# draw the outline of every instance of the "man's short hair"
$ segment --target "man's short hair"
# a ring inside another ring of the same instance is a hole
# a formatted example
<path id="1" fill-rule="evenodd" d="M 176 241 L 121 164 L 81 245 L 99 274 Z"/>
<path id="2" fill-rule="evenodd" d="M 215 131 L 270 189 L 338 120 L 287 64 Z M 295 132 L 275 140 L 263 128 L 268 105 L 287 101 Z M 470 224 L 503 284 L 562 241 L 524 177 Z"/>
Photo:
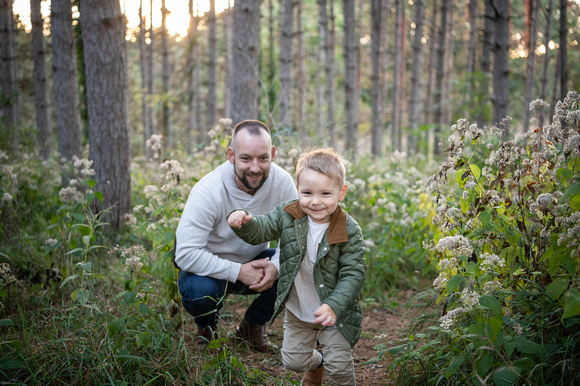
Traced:
<path id="1" fill-rule="evenodd" d="M 269 127 L 264 123 L 260 121 L 256 120 L 245 120 L 238 123 L 234 128 L 232 132 L 232 137 L 231 146 L 235 151 L 235 146 L 234 146 L 237 134 L 242 130 L 248 130 L 250 135 L 255 136 L 260 135 L 262 131 L 266 132 L 269 136 L 271 135 Z"/>
<path id="2" fill-rule="evenodd" d="M 310 169 L 325 175 L 328 177 L 337 181 L 341 187 L 345 185 L 345 161 L 334 149 L 329 147 L 317 149 L 302 154 L 297 163 L 296 170 L 296 178 L 297 184 L 301 172 L 306 168 Z"/>

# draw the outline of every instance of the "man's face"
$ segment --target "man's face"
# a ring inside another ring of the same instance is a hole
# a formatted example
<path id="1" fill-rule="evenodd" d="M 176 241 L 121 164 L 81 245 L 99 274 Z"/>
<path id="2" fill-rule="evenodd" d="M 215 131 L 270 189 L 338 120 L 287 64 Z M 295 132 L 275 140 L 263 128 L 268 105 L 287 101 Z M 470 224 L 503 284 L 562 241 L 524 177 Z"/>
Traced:
<path id="1" fill-rule="evenodd" d="M 264 183 L 268 177 L 271 165 L 275 155 L 275 147 L 272 146 L 270 137 L 265 132 L 261 131 L 259 135 L 251 135 L 248 130 L 242 130 L 236 134 L 235 152 L 230 146 L 227 153 L 229 161 L 234 164 L 235 178 L 235 182 L 239 189 L 253 195 Z"/>

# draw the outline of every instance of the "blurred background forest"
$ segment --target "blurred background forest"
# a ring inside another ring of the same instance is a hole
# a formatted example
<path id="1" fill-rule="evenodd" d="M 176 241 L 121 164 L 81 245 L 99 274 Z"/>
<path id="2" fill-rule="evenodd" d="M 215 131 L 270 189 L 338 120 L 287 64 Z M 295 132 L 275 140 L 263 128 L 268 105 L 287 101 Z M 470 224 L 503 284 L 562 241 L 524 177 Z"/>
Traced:
<path id="1" fill-rule="evenodd" d="M 363 227 L 367 251 L 367 278 L 361 295 L 365 308 L 400 312 L 402 290 L 417 293 L 412 306 L 421 310 L 401 336 L 380 337 L 373 362 L 385 364 L 384 382 L 398 383 L 541 384 L 557 378 L 566 385 L 578 378 L 580 343 L 580 215 L 580 98 L 575 90 L 580 90 L 580 3 L 567 0 L 340 0 L 73 0 L 0 0 L 1 107 L 0 111 L 0 375 L 12 383 L 66 383 L 294 384 L 294 374 L 273 375 L 268 357 L 257 365 L 244 365 L 242 357 L 220 340 L 220 354 L 209 360 L 191 347 L 191 323 L 180 305 L 172 256 L 175 229 L 192 185 L 223 161 L 232 127 L 243 119 L 262 119 L 272 130 L 279 164 L 292 173 L 297 153 L 311 146 L 335 146 L 348 160 L 349 193 L 343 205 Z M 228 314 L 224 323 L 236 325 Z"/>

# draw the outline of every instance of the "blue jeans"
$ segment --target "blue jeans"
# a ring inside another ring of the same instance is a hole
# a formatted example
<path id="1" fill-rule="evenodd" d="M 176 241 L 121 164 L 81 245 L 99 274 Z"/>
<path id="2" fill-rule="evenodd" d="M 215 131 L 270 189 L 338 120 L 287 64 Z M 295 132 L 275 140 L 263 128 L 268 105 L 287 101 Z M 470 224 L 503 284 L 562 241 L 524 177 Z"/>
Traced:
<path id="1" fill-rule="evenodd" d="M 260 293 L 249 289 L 247 285 L 239 281 L 232 283 L 225 280 L 220 280 L 183 271 L 179 271 L 178 284 L 179 290 L 182 296 L 182 303 L 187 312 L 193 316 L 196 323 L 199 328 L 211 327 L 214 328 L 225 298 L 225 295 L 229 293 L 247 295 L 261 294 L 251 303 L 244 317 L 250 324 L 252 324 L 264 326 L 271 318 L 274 312 L 274 308 L 277 290 L 277 279 L 272 287 L 265 291 Z M 255 260 L 272 257 L 275 253 L 275 249 L 268 249 L 252 259 Z"/>

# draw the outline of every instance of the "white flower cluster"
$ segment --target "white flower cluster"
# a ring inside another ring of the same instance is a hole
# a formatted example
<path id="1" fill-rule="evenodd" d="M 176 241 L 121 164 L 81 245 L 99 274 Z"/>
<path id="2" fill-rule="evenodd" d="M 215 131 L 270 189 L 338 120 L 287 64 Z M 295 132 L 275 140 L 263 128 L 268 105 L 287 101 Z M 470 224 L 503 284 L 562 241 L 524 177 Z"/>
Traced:
<path id="1" fill-rule="evenodd" d="M 94 175 L 95 175 L 95 170 L 91 168 L 93 164 L 92 160 L 78 158 L 76 155 L 73 155 L 72 160 L 73 160 L 73 164 L 75 168 L 79 169 L 80 174 L 85 177 L 90 177 Z"/>
<path id="2" fill-rule="evenodd" d="M 159 158 L 162 147 L 163 136 L 159 134 L 152 134 L 150 138 L 146 140 L 146 146 L 152 150 L 153 152 L 152 158 L 155 159 Z"/>
<path id="3" fill-rule="evenodd" d="M 455 236 L 447 236 L 439 240 L 438 244 L 433 248 L 437 251 L 441 253 L 449 252 L 452 256 L 456 256 L 460 255 L 469 256 L 473 253 L 473 249 L 469 242 L 467 238 L 461 235 Z"/>
<path id="4" fill-rule="evenodd" d="M 496 280 L 491 280 L 493 281 L 489 281 L 484 284 L 483 292 L 487 294 L 502 290 L 503 287 L 502 286 L 500 282 Z"/>
<path id="5" fill-rule="evenodd" d="M 125 224 L 127 224 L 136 225 L 137 221 L 137 219 L 133 214 L 129 213 L 125 213 L 123 217 Z"/>
<path id="6" fill-rule="evenodd" d="M 151 197 L 155 195 L 159 192 L 159 188 L 155 185 L 148 185 L 144 187 L 144 191 L 143 192 L 144 194 L 147 199 L 151 199 Z"/>
<path id="7" fill-rule="evenodd" d="M 540 209 L 548 209 L 551 204 L 555 201 L 554 197 L 549 193 L 543 193 L 545 194 L 541 194 L 537 197 L 536 202 L 538 205 Z"/>
<path id="8" fill-rule="evenodd" d="M 439 264 L 439 268 L 440 270 L 451 269 L 457 268 L 457 264 L 458 262 L 457 258 L 453 257 L 449 259 L 447 258 L 443 258 L 445 259 L 440 260 Z"/>
<path id="9" fill-rule="evenodd" d="M 9 193 L 5 192 L 2 198 L 3 203 L 4 202 L 9 203 L 13 201 L 13 198 Z"/>
<path id="10" fill-rule="evenodd" d="M 474 309 L 478 304 L 479 306 L 479 300 L 480 296 L 477 292 L 473 291 L 471 291 L 467 288 L 464 288 L 464 289 L 461 294 L 460 298 L 464 306 L 464 311 L 470 311 Z"/>
<path id="11" fill-rule="evenodd" d="M 6 284 L 10 282 L 16 281 L 16 276 L 13 274 L 9 264 L 7 263 L 0 263 L 0 276 L 4 282 L 4 284 Z"/>
<path id="12" fill-rule="evenodd" d="M 580 146 L 580 135 L 576 134 L 567 139 L 567 140 L 563 148 L 563 153 L 567 154 L 571 153 L 573 150 L 577 150 Z"/>
<path id="13" fill-rule="evenodd" d="M 136 256 L 132 256 L 132 257 L 127 258 L 125 262 L 125 265 L 132 270 L 139 270 L 143 265 L 140 260 L 142 260 L 140 258 Z"/>
<path id="14" fill-rule="evenodd" d="M 456 318 L 460 316 L 465 312 L 464 308 L 460 307 L 457 308 L 449 311 L 447 314 L 440 318 L 440 325 L 443 330 L 450 330 L 454 323 Z"/>
<path id="15" fill-rule="evenodd" d="M 69 186 L 65 188 L 62 188 L 59 192 L 60 201 L 64 203 L 71 202 L 79 202 L 83 200 L 83 196 L 82 192 L 78 191 L 75 186 Z"/>
<path id="16" fill-rule="evenodd" d="M 482 261 L 480 265 L 481 269 L 489 273 L 493 272 L 504 267 L 505 267 L 505 260 L 497 255 L 489 253 L 484 253 L 481 257 Z"/>
<path id="17" fill-rule="evenodd" d="M 57 244 L 57 240 L 55 239 L 50 238 L 45 241 L 45 245 L 49 246 L 53 246 Z"/>
<path id="18" fill-rule="evenodd" d="M 440 272 L 439 276 L 434 280 L 433 285 L 437 290 L 442 290 L 446 288 L 447 282 L 448 281 L 447 276 L 444 272 Z"/>

